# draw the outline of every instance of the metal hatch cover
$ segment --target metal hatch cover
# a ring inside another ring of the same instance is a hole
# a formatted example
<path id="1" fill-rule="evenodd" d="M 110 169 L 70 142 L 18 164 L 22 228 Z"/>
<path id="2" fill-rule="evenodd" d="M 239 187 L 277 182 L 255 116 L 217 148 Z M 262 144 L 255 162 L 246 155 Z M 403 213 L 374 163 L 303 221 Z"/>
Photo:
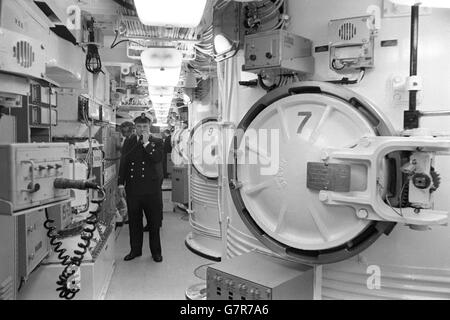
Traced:
<path id="1" fill-rule="evenodd" d="M 360 219 L 350 207 L 329 206 L 319 200 L 319 184 L 314 188 L 307 188 L 308 163 L 324 163 L 323 149 L 331 147 L 336 148 L 350 147 L 356 144 L 360 138 L 378 135 L 392 135 L 394 131 L 380 113 L 369 103 L 352 91 L 328 83 L 312 82 L 304 82 L 279 89 L 270 93 L 255 104 L 240 123 L 234 138 L 234 144 L 228 160 L 231 195 L 236 208 L 244 222 L 258 239 L 270 249 L 284 256 L 288 256 L 303 263 L 314 264 L 330 263 L 346 259 L 360 252 L 376 240 L 382 233 L 390 231 L 394 224 Z M 335 163 L 341 170 L 341 174 L 349 180 L 335 186 L 343 192 L 365 190 L 367 181 L 365 166 L 351 164 L 351 169 L 343 169 L 343 163 Z M 249 161 L 253 156 L 258 162 Z M 261 137 L 269 137 L 266 141 Z M 321 183 L 329 182 L 324 179 Z"/>
<path id="2" fill-rule="evenodd" d="M 189 161 L 188 156 L 188 144 L 190 135 L 188 129 L 180 129 L 176 130 L 172 138 L 172 154 L 171 152 L 172 162 L 177 166 L 182 166 Z"/>
<path id="3" fill-rule="evenodd" d="M 220 136 L 220 130 L 217 119 L 218 118 L 210 117 L 202 120 L 192 129 L 190 139 L 190 153 L 192 166 L 200 175 L 208 179 L 217 180 L 219 173 L 218 162 L 219 150 L 218 148 Z"/>

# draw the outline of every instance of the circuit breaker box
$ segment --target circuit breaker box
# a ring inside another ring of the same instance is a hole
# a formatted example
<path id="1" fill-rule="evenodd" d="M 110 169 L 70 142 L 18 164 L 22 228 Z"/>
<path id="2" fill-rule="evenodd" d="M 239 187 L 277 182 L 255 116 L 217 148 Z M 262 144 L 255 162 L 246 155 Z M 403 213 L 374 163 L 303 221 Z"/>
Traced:
<path id="1" fill-rule="evenodd" d="M 263 72 L 267 74 L 279 75 L 297 73 L 305 73 L 312 74 L 314 71 L 314 60 L 312 56 L 312 42 L 308 39 L 288 32 L 284 30 L 274 30 L 265 32 L 247 35 L 245 38 L 245 64 L 242 69 L 247 72 L 258 73 Z"/>

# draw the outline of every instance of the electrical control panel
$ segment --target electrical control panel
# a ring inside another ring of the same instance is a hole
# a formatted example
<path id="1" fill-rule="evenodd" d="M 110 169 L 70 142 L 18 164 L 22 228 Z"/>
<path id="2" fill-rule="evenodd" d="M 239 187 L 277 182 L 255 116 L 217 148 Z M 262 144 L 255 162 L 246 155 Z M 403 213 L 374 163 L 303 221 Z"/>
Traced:
<path id="1" fill-rule="evenodd" d="M 171 200 L 176 203 L 185 204 L 189 202 L 189 186 L 188 188 L 189 183 L 188 170 L 187 165 L 182 167 L 172 167 L 172 196 Z"/>
<path id="2" fill-rule="evenodd" d="M 247 35 L 245 38 L 245 64 L 242 69 L 249 72 L 270 74 L 279 75 L 297 73 L 307 73 L 312 74 L 314 71 L 314 60 L 312 56 L 312 44 L 311 40 L 305 38 L 288 32 L 284 30 L 271 31 Z"/>
<path id="3" fill-rule="evenodd" d="M 22 215 L 18 217 L 19 253 L 19 276 L 26 278 L 48 254 L 50 249 L 49 241 L 47 235 L 47 231 L 44 227 L 44 223 L 46 219 L 45 214 L 45 210 L 38 210 L 26 215 Z"/>
<path id="4" fill-rule="evenodd" d="M 101 105 L 85 96 L 79 96 L 78 103 L 78 109 L 79 121 L 85 122 L 86 121 L 100 121 L 101 119 Z"/>
<path id="5" fill-rule="evenodd" d="M 0 214 L 9 215 L 20 214 L 20 211 L 68 199 L 70 198 L 69 190 L 55 189 L 53 183 L 56 178 L 68 178 L 72 165 L 69 156 L 69 144 L 63 143 L 32 143 L 30 144 L 0 144 L 0 177 L 2 177 L 2 182 L 0 185 Z"/>
<path id="6" fill-rule="evenodd" d="M 374 65 L 374 40 L 376 33 L 373 16 L 369 15 L 359 17 L 331 20 L 328 27 L 330 46 L 330 67 L 333 71 L 345 73 L 351 72 L 363 68 L 372 68 Z"/>
<path id="7" fill-rule="evenodd" d="M 295 300 L 312 299 L 313 295 L 313 271 L 312 267 L 293 263 L 282 259 L 253 252 L 244 254 L 208 267 L 207 272 L 207 300 Z"/>

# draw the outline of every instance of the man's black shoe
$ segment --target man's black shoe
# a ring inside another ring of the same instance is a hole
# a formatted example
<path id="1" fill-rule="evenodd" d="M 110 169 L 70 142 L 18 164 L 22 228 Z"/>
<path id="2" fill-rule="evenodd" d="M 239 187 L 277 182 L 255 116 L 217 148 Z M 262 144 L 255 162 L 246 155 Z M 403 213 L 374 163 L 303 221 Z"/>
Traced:
<path id="1" fill-rule="evenodd" d="M 129 254 L 128 255 L 124 257 L 124 261 L 129 261 L 135 259 L 137 257 L 143 256 L 142 255 L 142 253 L 138 254 L 131 253 Z"/>
<path id="2" fill-rule="evenodd" d="M 153 260 L 156 262 L 162 262 L 163 259 L 161 255 L 156 255 L 158 256 L 153 256 Z"/>
<path id="3" fill-rule="evenodd" d="M 150 230 L 150 229 L 149 225 L 146 225 L 143 230 L 145 232 L 149 232 Z"/>

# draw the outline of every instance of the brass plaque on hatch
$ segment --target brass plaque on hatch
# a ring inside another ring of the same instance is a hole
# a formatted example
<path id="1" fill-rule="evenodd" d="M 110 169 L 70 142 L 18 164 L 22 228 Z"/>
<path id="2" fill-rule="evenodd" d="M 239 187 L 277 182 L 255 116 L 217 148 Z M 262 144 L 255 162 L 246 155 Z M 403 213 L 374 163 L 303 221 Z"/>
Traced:
<path id="1" fill-rule="evenodd" d="M 350 192 L 350 179 L 351 169 L 350 165 L 340 164 L 326 164 L 322 163 L 310 162 L 307 165 L 307 188 L 313 190 L 323 190 L 339 192 Z"/>

